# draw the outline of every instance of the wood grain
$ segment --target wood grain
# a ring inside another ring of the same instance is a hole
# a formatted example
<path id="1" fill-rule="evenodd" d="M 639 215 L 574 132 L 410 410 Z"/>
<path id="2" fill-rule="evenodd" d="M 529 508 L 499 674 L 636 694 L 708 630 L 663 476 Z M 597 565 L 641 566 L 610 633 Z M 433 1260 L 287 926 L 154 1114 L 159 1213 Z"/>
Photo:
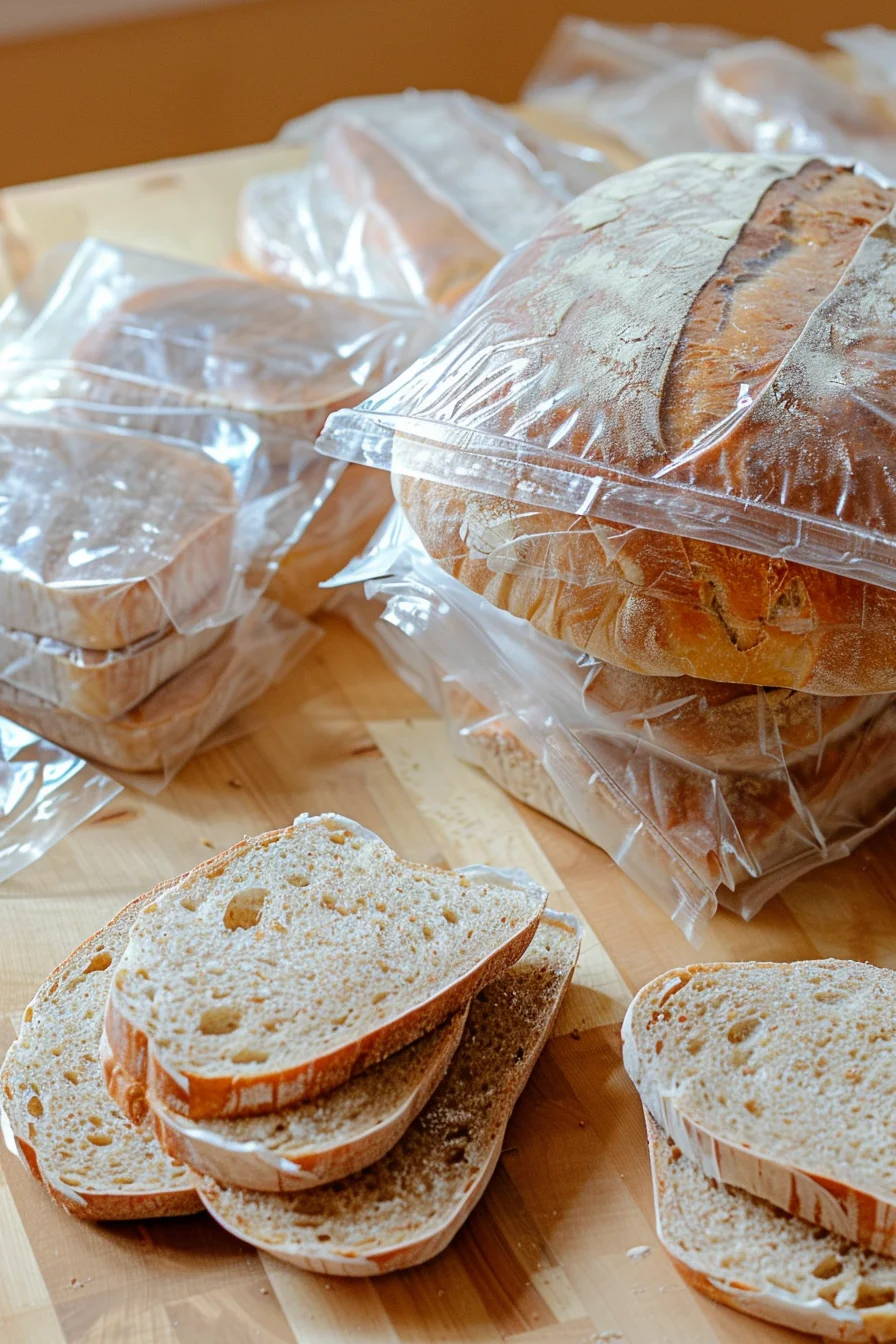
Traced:
<path id="1" fill-rule="evenodd" d="M 632 989 L 672 965 L 695 954 L 665 917 L 598 851 L 575 835 L 508 800 L 491 782 L 454 758 L 440 723 L 349 628 L 333 616 L 322 619 L 327 638 L 254 711 L 252 734 L 200 755 L 156 800 L 126 794 L 0 891 L 0 1046 L 5 1045 L 31 992 L 77 941 L 160 876 L 183 870 L 245 834 L 283 824 L 303 809 L 347 811 L 416 860 L 527 866 L 548 886 L 553 904 L 577 911 L 589 926 L 581 962 L 556 1030 L 512 1119 L 499 1168 L 480 1206 L 450 1248 L 429 1266 L 374 1281 L 323 1279 L 294 1270 L 237 1243 L 205 1216 L 132 1225 L 86 1226 L 60 1212 L 13 1157 L 3 1154 L 0 1184 L 0 1338 L 23 1344 L 170 1344 L 241 1344 L 439 1341 L 512 1341 L 528 1344 L 778 1344 L 798 1337 L 715 1306 L 684 1287 L 656 1241 L 641 1106 L 621 1067 L 618 1024 Z M 701 955 L 716 957 L 858 955 L 896 966 L 896 900 L 890 836 L 882 835 L 846 862 L 795 885 L 749 926 L 724 913 L 713 923 Z"/>

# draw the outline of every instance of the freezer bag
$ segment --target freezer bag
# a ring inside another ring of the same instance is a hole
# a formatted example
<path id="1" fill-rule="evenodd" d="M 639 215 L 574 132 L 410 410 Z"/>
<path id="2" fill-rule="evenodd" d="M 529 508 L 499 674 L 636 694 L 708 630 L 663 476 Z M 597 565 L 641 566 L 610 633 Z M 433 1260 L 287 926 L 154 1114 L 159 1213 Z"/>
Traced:
<path id="1" fill-rule="evenodd" d="M 597 150 L 558 142 L 498 106 L 463 93 L 406 91 L 402 94 L 341 100 L 286 124 L 279 138 L 308 147 L 308 165 L 298 170 L 254 179 L 242 193 L 238 229 L 242 254 L 253 269 L 303 287 L 423 307 L 450 308 L 482 278 L 501 256 L 537 231 L 571 197 L 614 171 Z"/>

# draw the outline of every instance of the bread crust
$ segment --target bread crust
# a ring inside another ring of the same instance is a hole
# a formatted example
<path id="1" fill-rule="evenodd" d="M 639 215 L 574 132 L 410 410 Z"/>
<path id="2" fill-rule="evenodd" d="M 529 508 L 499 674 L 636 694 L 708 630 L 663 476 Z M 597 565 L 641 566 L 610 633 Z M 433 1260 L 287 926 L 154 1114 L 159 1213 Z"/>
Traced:
<path id="1" fill-rule="evenodd" d="M 405 476 L 397 478 L 397 496 L 427 551 L 449 574 L 496 606 L 531 622 L 539 630 L 614 665 L 648 676 L 679 677 L 798 690 L 826 697 L 866 696 L 896 690 L 896 592 L 802 565 L 700 541 L 540 509 L 515 512 L 507 501 Z M 484 514 L 503 548 L 524 559 L 529 537 L 550 534 L 554 550 L 545 574 L 537 561 L 512 573 L 499 568 L 508 562 L 496 543 L 492 557 L 470 547 L 468 536 L 485 537 Z M 574 573 L 576 566 L 588 581 L 575 583 L 554 575 Z"/>
<path id="2" fill-rule="evenodd" d="M 350 1078 L 437 1027 L 518 960 L 534 937 L 544 905 L 533 918 L 491 955 L 439 993 L 354 1041 L 287 1069 L 249 1075 L 230 1073 L 211 1077 L 168 1068 L 162 1055 L 143 1030 L 130 1021 L 118 1001 L 114 981 L 108 998 L 105 1022 L 106 1040 L 117 1064 L 163 1106 L 195 1120 L 262 1114 L 326 1094 Z M 149 900 L 186 878 L 196 878 L 222 871 L 234 860 L 255 847 L 274 843 L 292 831 L 289 826 L 241 841 L 175 879 L 161 883 L 148 894 Z M 423 869 L 426 865 L 407 865 Z"/>
<path id="3" fill-rule="evenodd" d="M 458 1011 L 447 1025 L 444 1038 L 413 1090 L 399 1097 L 390 1115 L 350 1139 L 334 1138 L 331 1142 L 293 1151 L 281 1142 L 274 1150 L 257 1141 L 240 1141 L 193 1123 L 147 1096 L 144 1087 L 128 1076 L 107 1049 L 103 1062 L 107 1086 L 115 1101 L 132 1122 L 140 1123 L 149 1108 L 160 1145 L 174 1161 L 187 1164 L 194 1171 L 223 1185 L 231 1185 L 260 1191 L 285 1192 L 314 1188 L 340 1179 L 376 1162 L 391 1149 L 425 1105 L 445 1074 L 462 1036 L 468 1006 Z"/>

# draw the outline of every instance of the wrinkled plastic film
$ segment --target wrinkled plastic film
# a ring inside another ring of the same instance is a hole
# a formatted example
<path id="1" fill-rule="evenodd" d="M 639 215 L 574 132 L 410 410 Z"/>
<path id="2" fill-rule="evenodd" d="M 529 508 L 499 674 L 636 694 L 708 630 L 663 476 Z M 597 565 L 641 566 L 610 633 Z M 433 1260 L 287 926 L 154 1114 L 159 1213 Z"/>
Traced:
<path id="1" fill-rule="evenodd" d="M 119 794 L 122 786 L 91 765 L 13 722 L 0 716 L 0 882 L 4 882 L 38 859 L 82 822 L 86 820 Z"/>
<path id="2" fill-rule="evenodd" d="M 5 625 L 87 649 L 120 649 L 159 634 L 170 623 L 185 637 L 227 624 L 251 610 L 284 555 L 296 544 L 342 474 L 313 451 L 313 440 L 331 408 L 356 402 L 403 367 L 416 351 L 419 333 L 383 307 L 330 296 L 302 296 L 88 240 L 75 253 L 62 275 L 51 258 L 43 291 L 37 279 L 4 306 L 9 327 L 0 319 L 0 467 L 6 499 L 0 518 Z"/>
<path id="3" fill-rule="evenodd" d="M 850 851 L 891 818 L 896 808 L 896 760 L 892 748 L 896 717 L 894 697 L 819 697 L 676 678 L 637 677 L 607 666 L 535 631 L 530 625 L 494 608 L 443 573 L 393 519 L 369 554 L 345 572 L 346 581 L 364 581 L 386 615 L 373 625 L 376 607 L 353 605 L 354 619 L 370 632 L 398 670 L 449 722 L 465 757 L 482 765 L 509 790 L 569 824 L 605 849 L 692 937 L 720 901 L 748 917 L 793 878 Z"/>
<path id="4" fill-rule="evenodd" d="M 600 185 L 569 206 L 541 235 L 498 267 L 480 293 L 478 307 L 412 368 L 356 411 L 337 412 L 327 423 L 318 447 L 336 456 L 510 501 L 497 536 L 528 535 L 527 514 L 546 516 L 545 531 L 561 543 L 578 518 L 684 536 L 782 558 L 896 588 L 896 494 L 886 466 L 896 413 L 890 368 L 888 310 L 896 280 L 891 189 L 857 169 L 881 216 L 821 300 L 796 323 L 772 370 L 747 363 L 736 381 L 690 396 L 686 379 L 701 376 L 673 359 L 694 301 L 721 268 L 741 264 L 729 257 L 744 225 L 768 192 L 806 169 L 806 161 L 796 157 L 700 156 L 656 162 Z M 693 443 L 677 423 L 689 406 L 703 417 Z M 747 328 L 753 317 L 749 285 L 735 288 Z M 545 510 L 574 516 L 555 523 Z"/>
<path id="5" fill-rule="evenodd" d="M 297 171 L 258 178 L 244 189 L 237 233 L 244 256 L 253 268 L 304 287 L 422 307 L 449 308 L 478 282 L 501 256 L 536 231 L 574 195 L 613 171 L 598 151 L 554 141 L 499 107 L 459 92 L 407 92 L 400 95 L 338 101 L 284 126 L 280 138 L 309 147 L 309 163 Z"/>

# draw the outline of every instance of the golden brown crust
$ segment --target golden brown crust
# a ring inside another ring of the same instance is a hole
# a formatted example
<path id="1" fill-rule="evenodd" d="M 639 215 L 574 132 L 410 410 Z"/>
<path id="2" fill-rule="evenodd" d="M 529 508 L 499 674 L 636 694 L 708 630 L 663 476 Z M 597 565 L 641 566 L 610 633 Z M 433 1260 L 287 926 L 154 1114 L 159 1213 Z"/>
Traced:
<path id="1" fill-rule="evenodd" d="M 529 621 L 546 634 L 631 671 L 660 677 L 687 676 L 706 680 L 795 689 L 826 696 L 868 695 L 896 690 L 896 593 L 803 565 L 694 540 L 543 510 L 516 510 L 508 501 L 404 476 L 398 482 L 399 499 L 427 550 L 451 575 L 498 606 Z M 519 573 L 495 572 L 503 557 L 484 559 L 481 550 L 495 536 L 494 551 L 512 552 Z M 549 574 L 583 575 L 585 582 L 543 576 Z M 474 553 L 468 540 L 473 535 L 480 546 Z"/>

